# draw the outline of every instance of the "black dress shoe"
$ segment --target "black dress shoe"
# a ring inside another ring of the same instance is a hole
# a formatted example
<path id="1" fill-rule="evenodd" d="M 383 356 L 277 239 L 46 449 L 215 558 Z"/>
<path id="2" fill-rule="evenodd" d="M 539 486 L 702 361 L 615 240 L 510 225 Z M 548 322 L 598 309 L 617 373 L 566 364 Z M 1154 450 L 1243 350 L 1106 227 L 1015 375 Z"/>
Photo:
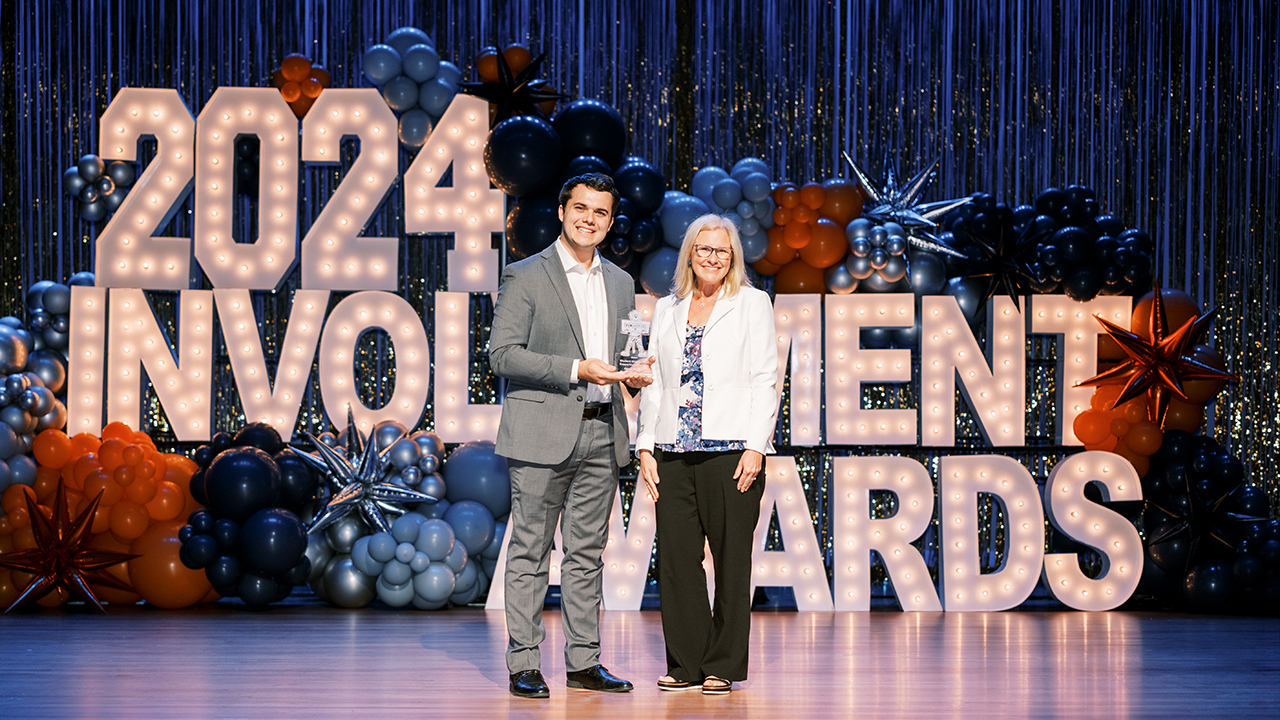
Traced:
<path id="1" fill-rule="evenodd" d="M 510 693 L 518 697 L 533 698 L 549 698 L 549 686 L 538 669 L 523 671 L 510 675 Z"/>
<path id="2" fill-rule="evenodd" d="M 586 670 L 566 673 L 567 687 L 604 692 L 621 693 L 633 691 L 633 684 L 614 676 L 601 665 L 597 665 Z"/>

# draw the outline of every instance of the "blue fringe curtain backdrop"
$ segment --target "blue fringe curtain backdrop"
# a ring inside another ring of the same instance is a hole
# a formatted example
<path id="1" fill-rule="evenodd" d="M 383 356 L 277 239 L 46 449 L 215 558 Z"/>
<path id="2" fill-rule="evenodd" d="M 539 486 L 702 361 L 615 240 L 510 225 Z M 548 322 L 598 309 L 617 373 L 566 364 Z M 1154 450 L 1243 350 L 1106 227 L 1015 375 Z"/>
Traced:
<path id="1" fill-rule="evenodd" d="M 599 98 L 617 106 L 632 131 L 629 152 L 653 161 L 677 189 L 687 189 L 693 169 L 758 154 L 782 177 L 801 182 L 848 174 L 839 155 L 845 150 L 878 175 L 887 150 L 907 172 L 942 154 L 936 198 L 986 191 L 1011 204 L 1029 201 L 1043 187 L 1080 182 L 1096 189 L 1103 207 L 1157 238 L 1159 282 L 1221 309 L 1212 340 L 1242 379 L 1228 384 L 1210 415 L 1208 431 L 1244 460 L 1252 478 L 1280 502 L 1280 481 L 1268 462 L 1280 456 L 1279 306 L 1280 116 L 1280 10 L 1262 0 L 1102 3 L 871 2 L 864 0 L 762 0 L 758 2 L 575 0 L 320 2 L 8 0 L 0 11 L 0 219 L 4 234 L 0 273 L 0 313 L 21 313 L 24 287 L 92 268 L 95 228 L 75 218 L 60 188 L 60 171 L 97 147 L 97 120 L 121 86 L 177 88 L 196 114 L 218 86 L 265 86 L 285 55 L 299 51 L 330 70 L 336 87 L 363 86 L 362 51 L 402 24 L 420 26 L 471 79 L 472 59 L 481 46 L 519 41 L 548 56 L 543 76 L 569 96 Z M 402 237 L 401 292 L 423 310 L 429 337 L 434 335 L 431 295 L 444 286 L 443 236 L 405 238 L 396 193 L 392 193 L 368 232 Z M 828 448 L 797 450 L 817 529 L 825 537 L 831 457 L 880 449 Z M 369 335 L 361 346 L 362 397 L 371 404 L 385 401 L 395 380 L 386 338 Z M 1014 454 L 1041 480 L 1064 451 L 1053 445 L 1053 409 L 1037 406 L 1028 412 L 1029 450 Z M 491 303 L 480 295 L 473 302 L 473 401 L 492 401 L 497 390 L 482 358 Z M 300 233 L 335 188 L 342 171 L 304 169 L 300 198 Z M 283 331 L 296 274 L 279 293 L 256 293 L 254 302 L 268 339 Z M 1029 396 L 1053 391 L 1048 345 L 1031 342 Z M 241 416 L 223 351 L 217 423 L 234 428 Z M 934 471 L 940 454 L 983 451 L 970 422 L 957 450 L 910 452 Z M 316 431 L 328 428 L 314 387 L 303 405 L 300 427 Z M 869 392 L 871 404 L 913 403 L 908 391 L 893 389 Z M 172 294 L 153 295 L 160 317 L 173 321 Z M 190 213 L 178 215 L 168 235 L 191 235 Z M 163 416 L 153 405 L 148 417 L 163 440 Z"/>

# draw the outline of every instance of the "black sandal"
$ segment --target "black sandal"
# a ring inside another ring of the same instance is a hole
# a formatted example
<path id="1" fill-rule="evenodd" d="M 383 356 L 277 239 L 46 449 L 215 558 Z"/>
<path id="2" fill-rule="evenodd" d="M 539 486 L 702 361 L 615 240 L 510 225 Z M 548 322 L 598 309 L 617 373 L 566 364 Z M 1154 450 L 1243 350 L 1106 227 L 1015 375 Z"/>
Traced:
<path id="1" fill-rule="evenodd" d="M 677 680 L 669 675 L 661 677 L 657 682 L 659 689 L 665 691 L 672 691 L 692 689 L 700 687 L 700 685 L 689 681 Z"/>
<path id="2" fill-rule="evenodd" d="M 701 686 L 703 695 L 726 695 L 730 693 L 732 689 L 732 682 L 715 676 L 710 676 L 705 679 Z"/>

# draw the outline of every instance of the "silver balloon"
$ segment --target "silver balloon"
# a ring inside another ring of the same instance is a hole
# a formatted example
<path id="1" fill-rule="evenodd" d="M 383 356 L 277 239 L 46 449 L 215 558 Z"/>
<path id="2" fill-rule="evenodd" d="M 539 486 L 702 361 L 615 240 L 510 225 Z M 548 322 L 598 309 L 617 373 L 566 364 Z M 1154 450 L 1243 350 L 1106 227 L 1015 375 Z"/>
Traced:
<path id="1" fill-rule="evenodd" d="M 305 554 L 311 564 L 311 571 L 306 583 L 312 583 L 323 576 L 324 572 L 335 553 L 324 535 L 319 533 L 308 534 L 308 543 Z"/>
<path id="2" fill-rule="evenodd" d="M 42 298 L 42 306 L 44 310 L 53 315 L 66 315 L 70 313 L 71 307 L 70 288 L 60 283 L 54 283 L 44 291 Z"/>
<path id="3" fill-rule="evenodd" d="M 895 291 L 898 283 L 886 281 L 879 272 L 874 272 L 869 277 L 859 282 L 859 291 L 882 293 Z"/>
<path id="4" fill-rule="evenodd" d="M 419 431 L 412 434 L 411 438 L 420 445 L 424 456 L 430 455 L 436 457 L 437 461 L 443 459 L 444 449 L 444 442 L 436 433 L 429 431 Z M 428 470 L 424 467 L 424 472 L 434 472 L 434 470 Z"/>
<path id="5" fill-rule="evenodd" d="M 83 177 L 79 173 L 78 168 L 74 167 L 70 167 L 62 174 L 62 187 L 65 194 L 71 196 L 77 196 L 83 187 L 87 184 Z"/>
<path id="6" fill-rule="evenodd" d="M 440 459 L 435 455 L 427 454 L 422 457 L 418 467 L 425 474 L 432 474 L 438 472 L 440 465 Z"/>
<path id="7" fill-rule="evenodd" d="M 900 255 L 890 255 L 884 267 L 878 270 L 879 275 L 889 282 L 895 283 L 905 277 L 907 272 L 907 267 L 906 260 Z"/>
<path id="8" fill-rule="evenodd" d="M 68 413 L 65 405 L 61 402 L 55 399 L 53 409 L 38 418 L 37 426 L 35 432 L 38 433 L 48 429 L 61 429 L 65 427 L 67 421 Z"/>
<path id="9" fill-rule="evenodd" d="M 910 286 L 913 292 L 918 295 L 935 295 L 941 293 L 947 282 L 945 263 L 934 254 L 923 252 L 913 252 L 909 265 Z"/>
<path id="10" fill-rule="evenodd" d="M 907 245 L 907 240 L 902 235 L 892 234 L 888 238 L 885 247 L 886 251 L 895 256 L 900 256 L 905 252 Z"/>
<path id="11" fill-rule="evenodd" d="M 34 416 L 39 417 L 49 413 L 53 408 L 56 399 L 53 393 L 46 387 L 32 385 L 20 398 L 20 404 Z"/>
<path id="12" fill-rule="evenodd" d="M 857 288 L 858 280 L 851 275 L 844 263 L 838 263 L 824 270 L 824 282 L 829 292 L 840 295 L 852 293 Z"/>
<path id="13" fill-rule="evenodd" d="M 850 251 L 855 257 L 864 258 L 871 252 L 872 246 L 869 239 L 860 237 L 850 241 Z"/>
<path id="14" fill-rule="evenodd" d="M 903 226 L 896 222 L 889 221 L 891 222 L 886 222 L 882 225 L 889 236 L 896 235 L 905 236 L 907 233 Z"/>
<path id="15" fill-rule="evenodd" d="M 355 568 L 349 555 L 337 555 L 326 568 L 323 581 L 328 602 L 343 608 L 362 608 L 370 604 L 376 596 L 376 578 L 363 574 Z"/>
<path id="16" fill-rule="evenodd" d="M 0 373 L 8 374 L 20 372 L 27 363 L 29 346 L 15 329 L 7 325 L 0 325 Z"/>
<path id="17" fill-rule="evenodd" d="M 881 247 L 875 247 L 868 256 L 870 262 L 872 267 L 877 270 L 884 268 L 889 258 L 889 254 Z"/>
<path id="18" fill-rule="evenodd" d="M 406 430 L 402 424 L 394 420 L 384 420 L 376 424 L 372 433 L 372 439 L 376 444 L 378 451 L 383 451 L 390 447 L 406 433 Z"/>
<path id="19" fill-rule="evenodd" d="M 887 230 L 882 226 L 876 226 L 872 228 L 869 236 L 873 247 L 880 248 L 884 247 L 887 242 L 889 234 Z"/>
<path id="20" fill-rule="evenodd" d="M 10 405 L 0 410 L 0 422 L 3 422 L 11 427 L 15 433 L 21 433 L 26 431 L 26 428 L 29 423 L 29 413 L 18 405 Z"/>
<path id="21" fill-rule="evenodd" d="M 846 268 L 852 277 L 858 280 L 864 280 L 875 273 L 875 269 L 871 264 L 869 257 L 851 256 L 845 262 Z"/>
<path id="22" fill-rule="evenodd" d="M 415 466 L 403 469 L 399 474 L 406 486 L 417 486 L 424 475 L 421 469 Z"/>
<path id="23" fill-rule="evenodd" d="M 338 446 L 338 438 L 332 433 L 326 431 L 317 436 L 320 441 L 331 448 Z"/>
<path id="24" fill-rule="evenodd" d="M 414 441 L 406 437 L 402 437 L 391 445 L 387 454 L 388 458 L 395 467 L 400 470 L 416 466 L 422 458 L 422 451 L 420 446 Z"/>
<path id="25" fill-rule="evenodd" d="M 136 178 L 136 170 L 133 163 L 124 161 L 117 160 L 107 164 L 106 173 L 113 181 L 117 187 L 127 187 L 133 183 Z"/>
<path id="26" fill-rule="evenodd" d="M 81 201 L 78 205 L 78 214 L 84 220 L 91 222 L 96 222 L 106 217 L 106 205 L 100 200 L 95 200 L 91 202 L 85 202 Z M 85 191 L 92 187 L 86 186 Z"/>
<path id="27" fill-rule="evenodd" d="M 346 515 L 329 525 L 325 531 L 325 535 L 332 548 L 338 553 L 350 553 L 357 539 L 370 532 L 363 522 L 353 515 Z"/>
<path id="28" fill-rule="evenodd" d="M 42 336 L 46 345 L 51 348 L 59 350 L 66 350 L 69 346 L 69 333 L 59 332 L 52 327 L 48 327 L 43 331 Z"/>
<path id="29" fill-rule="evenodd" d="M 846 229 L 846 237 L 851 243 L 856 239 L 865 239 L 870 237 L 871 230 L 874 226 L 873 222 L 866 218 L 857 218 L 850 222 Z"/>
<path id="30" fill-rule="evenodd" d="M 418 486 L 418 490 L 423 493 L 438 498 L 444 498 L 446 495 L 446 485 L 441 475 L 437 473 L 422 476 Z"/>

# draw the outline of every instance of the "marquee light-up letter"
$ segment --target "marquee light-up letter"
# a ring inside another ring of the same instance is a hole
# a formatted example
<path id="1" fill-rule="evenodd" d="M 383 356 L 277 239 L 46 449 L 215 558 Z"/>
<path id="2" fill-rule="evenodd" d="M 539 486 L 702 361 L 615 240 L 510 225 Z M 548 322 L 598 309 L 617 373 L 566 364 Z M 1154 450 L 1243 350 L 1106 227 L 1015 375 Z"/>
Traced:
<path id="1" fill-rule="evenodd" d="M 389 192 L 398 174 L 397 120 L 378 91 L 373 89 L 329 89 L 320 95 L 302 122 L 302 161 L 309 163 L 339 164 L 342 138 L 356 136 L 360 144 L 359 155 L 310 228 L 302 243 L 302 287 L 307 288 L 337 290 L 398 290 L 398 237 L 358 237 Z"/>
<path id="2" fill-rule="evenodd" d="M 754 536 L 753 566 L 751 591 L 760 586 L 793 588 L 798 611 L 831 611 L 833 606 L 823 563 L 814 531 L 808 505 L 794 458 L 773 455 L 765 459 L 765 487 L 761 502 L 759 519 Z M 776 506 L 784 551 L 765 551 L 769 526 Z"/>
<path id="3" fill-rule="evenodd" d="M 186 290 L 180 293 L 178 358 L 174 356 L 142 289 L 116 288 L 109 292 L 108 409 L 108 420 L 122 422 L 136 429 L 140 428 L 142 400 L 146 390 L 143 375 L 144 369 L 178 441 L 202 441 L 211 438 L 212 351 L 214 299 L 212 291 Z"/>
<path id="4" fill-rule="evenodd" d="M 942 611 L 941 605 L 927 567 L 919 550 L 910 544 L 927 530 L 933 514 L 933 488 L 926 468 L 910 458 L 878 456 L 874 457 L 836 457 L 833 462 L 833 512 L 835 609 L 839 611 L 866 611 L 870 609 L 870 551 L 878 552 L 890 577 L 899 605 L 906 611 Z M 872 519 L 870 498 L 872 490 L 888 490 L 897 496 L 897 512 L 889 518 Z"/>
<path id="5" fill-rule="evenodd" d="M 379 291 L 354 293 L 343 300 L 329 314 L 320 344 L 319 379 L 327 414 L 339 423 L 350 407 L 359 430 L 368 434 L 381 420 L 396 420 L 409 429 L 415 427 L 421 418 L 427 401 L 431 362 L 431 352 L 419 315 L 402 296 Z M 359 399 L 354 374 L 355 349 L 358 340 L 366 329 L 381 329 L 387 333 L 394 347 L 395 371 L 395 388 L 391 398 L 382 408 L 369 408 Z"/>
<path id="6" fill-rule="evenodd" d="M 610 518 L 608 538 L 603 555 L 603 602 L 606 610 L 640 610 L 656 535 L 655 503 L 646 492 L 638 489 L 634 496 L 630 512 L 630 519 L 624 529 L 622 496 L 616 496 Z"/>
<path id="7" fill-rule="evenodd" d="M 265 363 L 261 337 L 248 290 L 219 289 L 214 291 L 217 309 L 240 400 L 247 422 L 260 421 L 273 426 L 287 442 L 292 439 L 298 413 L 311 373 L 312 362 L 321 333 L 329 298 L 329 291 L 299 290 L 295 293 L 283 343 L 280 348 L 279 361 L 273 388 L 272 381 Z"/>
<path id="8" fill-rule="evenodd" d="M 628 389 L 624 401 L 628 419 L 629 435 L 629 442 L 634 445 L 638 431 L 639 398 L 640 392 Z M 641 320 L 648 322 L 652 322 L 657 299 L 651 295 L 646 293 L 635 295 L 635 308 L 641 312 Z"/>
<path id="9" fill-rule="evenodd" d="M 471 404 L 469 400 L 469 370 L 470 294 L 461 292 L 436 292 L 435 297 L 435 323 L 436 361 L 434 383 L 435 432 L 447 443 L 496 439 L 502 405 Z"/>
<path id="10" fill-rule="evenodd" d="M 1044 522 L 1036 483 L 1025 468 L 1014 459 L 1002 456 L 987 455 L 966 457 L 945 457 L 941 459 L 938 489 L 940 500 L 940 544 L 942 552 L 942 566 L 939 570 L 940 594 L 946 611 L 999 611 L 1017 606 L 1027 598 L 1035 587 L 1044 555 Z M 1006 521 L 1005 550 L 1002 565 L 991 573 L 981 574 L 979 560 L 978 493 L 991 493 L 1000 504 Z"/>
<path id="11" fill-rule="evenodd" d="M 297 118 L 274 88 L 221 88 L 217 89 L 200 114 L 196 149 L 199 157 L 195 194 L 195 253 L 204 272 L 214 287 L 274 290 L 291 269 L 296 258 L 298 150 Z M 240 135 L 256 135 L 260 140 L 258 236 L 252 243 L 238 243 L 233 236 L 236 141 Z"/>
<path id="12" fill-rule="evenodd" d="M 72 435 L 85 432 L 100 436 L 102 426 L 103 400 L 103 370 L 105 359 L 107 328 L 106 320 L 108 289 L 100 287 L 72 286 L 71 291 L 71 312 L 67 394 L 68 417 L 66 431 Z"/>
<path id="13" fill-rule="evenodd" d="M 1134 526 L 1122 516 L 1085 498 L 1084 487 L 1092 481 L 1099 484 L 1103 501 L 1134 501 L 1143 499 L 1139 477 L 1127 460 L 1112 453 L 1092 451 L 1070 456 L 1056 465 L 1044 488 L 1044 503 L 1046 511 L 1055 528 L 1075 540 L 1096 549 L 1102 557 L 1102 572 L 1095 580 L 1083 575 L 1075 553 L 1048 553 L 1044 559 L 1045 585 L 1058 600 L 1073 609 L 1095 611 L 1111 610 L 1126 601 L 1135 590 L 1141 577 L 1144 559 L 1143 543 Z"/>
<path id="14" fill-rule="evenodd" d="M 778 393 L 781 400 L 786 377 L 788 354 L 791 360 L 790 409 L 790 444 L 794 446 L 815 446 L 821 444 L 821 392 L 822 378 L 820 370 L 822 332 L 821 315 L 821 296 L 813 294 L 784 295 L 777 296 L 774 303 L 775 324 L 778 335 Z"/>
<path id="15" fill-rule="evenodd" d="M 955 298 L 948 296 L 927 296 L 922 298 L 921 363 L 921 392 L 922 444 L 928 446 L 953 446 L 955 442 L 955 375 L 959 375 L 965 396 L 989 442 L 995 446 L 1023 446 L 1025 442 L 1025 321 L 1010 298 L 995 295 L 988 302 L 988 315 L 990 367 L 972 334 Z"/>
<path id="16" fill-rule="evenodd" d="M 459 93 L 453 100 L 404 176 L 405 194 L 405 230 L 408 234 L 453 232 L 455 245 L 448 253 L 449 290 L 456 292 L 492 292 L 498 289 L 498 251 L 492 248 L 492 232 L 502 232 L 505 226 L 504 193 L 492 188 L 483 161 L 483 153 L 488 133 L 489 104 L 480 98 Z M 451 164 L 453 169 L 452 187 L 437 187 Z"/>
<path id="17" fill-rule="evenodd" d="M 152 233 L 165 226 L 179 209 L 190 190 L 194 169 L 195 120 L 175 89 L 122 88 L 101 118 L 99 128 L 100 155 L 105 160 L 137 160 L 137 142 L 146 135 L 156 139 L 156 154 L 97 238 L 95 267 L 96 285 L 103 288 L 136 287 L 151 289 L 181 290 L 190 287 L 191 242 L 188 238 L 153 237 Z"/>
<path id="18" fill-rule="evenodd" d="M 915 444 L 917 440 L 916 412 L 910 409 L 863 409 L 861 405 L 863 383 L 909 382 L 911 378 L 911 354 L 909 350 L 860 349 L 860 330 L 864 327 L 911 327 L 914 323 L 914 295 L 908 294 L 877 294 L 831 295 L 826 298 L 827 436 L 832 444 L 875 444 L 880 445 Z"/>
<path id="19" fill-rule="evenodd" d="M 1132 299 L 1121 296 L 1101 296 L 1091 301 L 1080 303 L 1065 296 L 1042 295 L 1032 297 L 1029 311 L 1031 319 L 1031 333 L 1058 334 L 1063 339 L 1058 344 L 1058 378 L 1059 436 L 1064 445 L 1082 445 L 1074 433 L 1073 423 L 1079 414 L 1090 407 L 1090 401 L 1095 387 L 1077 387 L 1078 383 L 1096 374 L 1097 360 L 1097 338 L 1105 332 L 1093 315 L 1098 315 L 1122 327 L 1129 327 Z"/>

